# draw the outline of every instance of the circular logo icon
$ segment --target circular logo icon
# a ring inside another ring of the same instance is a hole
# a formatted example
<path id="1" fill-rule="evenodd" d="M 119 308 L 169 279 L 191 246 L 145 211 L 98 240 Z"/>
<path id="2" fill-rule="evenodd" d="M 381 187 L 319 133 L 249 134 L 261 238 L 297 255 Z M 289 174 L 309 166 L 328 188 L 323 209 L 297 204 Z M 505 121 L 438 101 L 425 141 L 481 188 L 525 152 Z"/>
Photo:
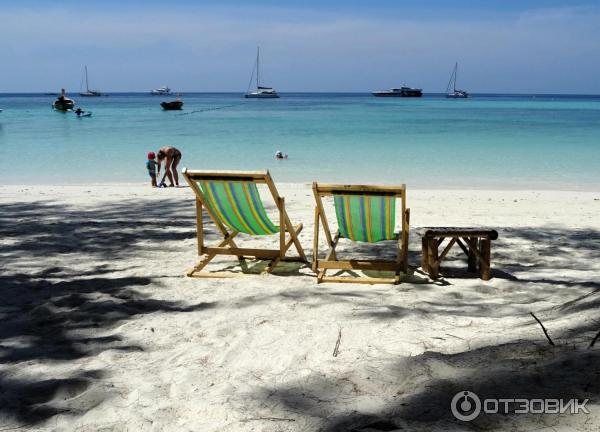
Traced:
<path id="1" fill-rule="evenodd" d="M 481 408 L 481 402 L 478 396 L 474 393 L 470 391 L 461 391 L 454 396 L 451 402 L 451 410 L 456 419 L 467 422 L 474 420 L 480 414 Z"/>

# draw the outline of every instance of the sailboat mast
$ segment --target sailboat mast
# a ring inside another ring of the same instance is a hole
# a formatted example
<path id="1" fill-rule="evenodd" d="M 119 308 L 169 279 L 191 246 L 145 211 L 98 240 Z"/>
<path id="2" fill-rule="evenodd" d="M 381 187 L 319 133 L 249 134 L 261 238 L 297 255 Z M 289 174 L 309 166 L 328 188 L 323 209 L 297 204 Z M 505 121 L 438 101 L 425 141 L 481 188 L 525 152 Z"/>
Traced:
<path id="1" fill-rule="evenodd" d="M 454 76 L 454 83 L 453 87 L 455 93 L 456 92 L 456 88 L 457 74 L 457 70 L 458 64 L 456 61 L 455 65 Z"/>
<path id="2" fill-rule="evenodd" d="M 257 51 L 256 68 L 256 84 L 258 90 L 259 84 L 259 47 L 257 47 Z"/>
<path id="3" fill-rule="evenodd" d="M 86 88 L 86 92 L 90 92 L 89 91 L 88 76 L 87 65 L 85 65 L 85 74 Z"/>

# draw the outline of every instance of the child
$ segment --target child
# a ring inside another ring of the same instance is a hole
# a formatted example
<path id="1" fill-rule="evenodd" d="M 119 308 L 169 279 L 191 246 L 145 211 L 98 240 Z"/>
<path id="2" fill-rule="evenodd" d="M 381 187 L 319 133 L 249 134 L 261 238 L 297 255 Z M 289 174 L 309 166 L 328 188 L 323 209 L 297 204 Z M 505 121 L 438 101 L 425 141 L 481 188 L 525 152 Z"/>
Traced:
<path id="1" fill-rule="evenodd" d="M 156 171 L 157 163 L 155 160 L 155 153 L 153 152 L 149 152 L 148 155 L 148 160 L 146 164 L 147 169 L 149 174 L 151 178 L 151 183 L 152 187 L 157 187 L 156 176 Z"/>

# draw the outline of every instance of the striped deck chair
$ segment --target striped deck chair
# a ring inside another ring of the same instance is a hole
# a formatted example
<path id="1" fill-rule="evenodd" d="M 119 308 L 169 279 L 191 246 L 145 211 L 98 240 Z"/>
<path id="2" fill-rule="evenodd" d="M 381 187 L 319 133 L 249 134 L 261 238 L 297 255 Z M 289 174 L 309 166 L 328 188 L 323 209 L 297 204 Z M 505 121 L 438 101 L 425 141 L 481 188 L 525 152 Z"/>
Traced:
<path id="1" fill-rule="evenodd" d="M 302 229 L 302 223 L 293 227 L 285 210 L 284 198 L 280 197 L 268 171 L 197 171 L 184 168 L 183 175 L 196 195 L 196 207 L 198 254 L 204 258 L 186 274 L 191 277 L 227 277 L 235 274 L 220 272 L 204 272 L 200 271 L 217 255 L 234 255 L 243 263 L 244 257 L 271 260 L 264 272 L 271 273 L 276 265 L 282 260 L 308 262 L 298 239 L 298 235 Z M 279 250 L 239 248 L 234 241 L 234 237 L 240 233 L 258 236 L 279 234 L 280 240 Z M 268 216 L 258 191 L 257 184 L 267 184 L 279 211 L 279 226 L 275 225 Z M 203 231 L 203 211 L 206 212 L 224 238 L 214 246 L 205 246 Z M 286 253 L 293 243 L 296 248 L 300 258 L 286 257 Z M 290 238 L 286 241 L 286 232 Z"/>
<path id="2" fill-rule="evenodd" d="M 400 272 L 406 273 L 408 269 L 408 243 L 410 210 L 406 208 L 406 189 L 404 185 L 396 187 L 378 186 L 319 184 L 315 182 L 312 187 L 316 202 L 313 244 L 313 269 L 318 275 L 318 282 L 387 283 L 400 283 Z M 338 260 L 335 249 L 340 238 L 344 238 L 359 242 L 373 243 L 388 240 L 395 240 L 398 248 L 396 261 L 372 260 Z M 356 277 L 326 276 L 327 269 L 388 271 L 396 273 L 393 278 L 373 277 Z M 324 209 L 322 199 L 325 195 L 333 198 L 339 232 L 332 236 Z M 318 248 L 320 223 L 322 223 L 325 236 L 329 248 L 324 259 L 320 260 Z M 402 215 L 401 232 L 394 233 L 396 217 L 396 198 L 400 198 Z"/>

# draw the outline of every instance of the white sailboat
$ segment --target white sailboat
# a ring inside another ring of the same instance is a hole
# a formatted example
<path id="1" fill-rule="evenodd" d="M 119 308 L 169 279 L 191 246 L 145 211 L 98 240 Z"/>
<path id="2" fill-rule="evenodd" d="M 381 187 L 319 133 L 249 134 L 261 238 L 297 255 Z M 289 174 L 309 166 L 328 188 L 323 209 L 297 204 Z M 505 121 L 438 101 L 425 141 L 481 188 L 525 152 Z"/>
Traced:
<path id="1" fill-rule="evenodd" d="M 280 97 L 275 90 L 271 87 L 260 86 L 260 78 L 259 59 L 260 55 L 259 51 L 259 47 L 257 47 L 257 55 L 256 59 L 255 66 L 252 73 L 246 94 L 243 96 L 246 98 L 266 98 L 264 99 L 278 98 Z M 250 87 L 252 83 L 256 71 L 256 90 L 250 93 Z"/>
<path id="2" fill-rule="evenodd" d="M 86 91 L 84 92 L 80 92 L 81 97 L 82 96 L 89 97 L 98 96 L 102 96 L 101 92 L 96 90 L 92 90 L 89 88 L 88 75 L 87 64 L 84 68 Z"/>
<path id="3" fill-rule="evenodd" d="M 458 63 L 456 62 L 446 90 L 446 98 L 468 98 L 469 96 L 468 92 L 463 90 L 457 89 L 456 87 L 457 73 Z"/>

